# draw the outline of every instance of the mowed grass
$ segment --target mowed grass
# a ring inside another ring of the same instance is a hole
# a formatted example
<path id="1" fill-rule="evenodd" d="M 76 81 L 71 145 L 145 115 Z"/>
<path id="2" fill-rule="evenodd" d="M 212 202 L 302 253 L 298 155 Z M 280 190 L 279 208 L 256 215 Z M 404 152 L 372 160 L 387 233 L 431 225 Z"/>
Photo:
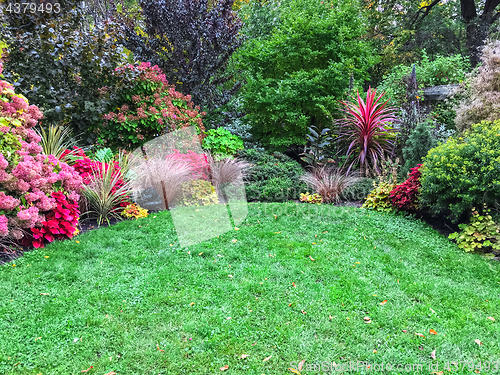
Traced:
<path id="1" fill-rule="evenodd" d="M 457 361 L 460 370 L 451 373 L 473 373 L 459 361 L 483 362 L 482 374 L 495 373 L 493 361 L 500 361 L 500 264 L 473 254 L 467 254 L 425 224 L 410 218 L 386 215 L 355 208 L 288 204 L 250 204 L 248 218 L 235 230 L 197 245 L 180 248 L 170 213 L 164 212 L 79 235 L 76 240 L 54 243 L 44 249 L 35 250 L 0 268 L 0 374 L 79 374 L 93 366 L 87 373 L 103 375 L 112 371 L 122 374 L 219 374 L 223 366 L 229 366 L 223 374 L 292 374 L 288 367 L 297 368 L 297 361 L 306 360 L 301 374 L 332 373 L 331 363 L 343 364 L 345 369 L 334 373 L 375 373 L 361 367 L 352 371 L 346 368 L 351 362 L 366 361 L 372 364 L 423 364 L 423 370 L 385 372 L 429 374 L 429 363 L 438 363 L 441 372 L 447 362 Z M 314 363 L 323 363 L 322 371 L 312 371 Z M 485 362 L 491 362 L 490 372 L 484 369 Z M 372 324 L 363 322 L 368 315 Z"/>

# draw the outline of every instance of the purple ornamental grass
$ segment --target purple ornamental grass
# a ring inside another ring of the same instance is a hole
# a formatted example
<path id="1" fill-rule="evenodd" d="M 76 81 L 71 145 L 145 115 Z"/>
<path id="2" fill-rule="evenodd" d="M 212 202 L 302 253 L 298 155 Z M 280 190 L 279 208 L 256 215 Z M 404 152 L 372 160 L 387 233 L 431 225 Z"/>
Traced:
<path id="1" fill-rule="evenodd" d="M 386 107 L 387 101 L 383 102 L 379 102 L 385 93 L 376 97 L 376 89 L 368 88 L 366 103 L 360 96 L 357 91 L 357 99 L 351 96 L 356 102 L 340 102 L 346 107 L 342 109 L 346 117 L 340 121 L 344 129 L 342 137 L 349 141 L 347 155 L 350 156 L 357 153 L 357 156 L 348 168 L 348 172 L 357 161 L 364 176 L 371 166 L 378 171 L 379 160 L 383 158 L 384 154 L 389 152 L 394 145 L 393 135 L 397 130 L 386 128 L 387 124 L 396 122 L 397 120 L 394 107 Z"/>

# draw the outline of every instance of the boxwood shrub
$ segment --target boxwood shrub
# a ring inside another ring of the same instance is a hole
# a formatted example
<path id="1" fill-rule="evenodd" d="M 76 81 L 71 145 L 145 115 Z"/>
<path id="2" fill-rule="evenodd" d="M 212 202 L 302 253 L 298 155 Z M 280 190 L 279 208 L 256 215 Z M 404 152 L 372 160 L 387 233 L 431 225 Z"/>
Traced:
<path id="1" fill-rule="evenodd" d="M 300 197 L 300 193 L 304 193 L 308 190 L 306 184 L 298 179 L 304 174 L 304 171 L 298 162 L 283 154 L 278 152 L 272 153 L 250 149 L 239 152 L 238 156 L 253 164 L 246 179 L 245 189 L 248 201 L 283 202 L 293 200 L 298 200 Z"/>
<path id="2" fill-rule="evenodd" d="M 462 134 L 459 138 L 453 138 L 435 148 L 431 149 L 426 157 L 422 169 L 420 203 L 426 207 L 432 214 L 443 214 L 455 221 L 466 220 L 473 207 L 481 207 L 484 203 L 489 207 L 494 207 L 500 203 L 500 119 L 493 122 L 486 121 L 473 125 L 471 129 Z"/>

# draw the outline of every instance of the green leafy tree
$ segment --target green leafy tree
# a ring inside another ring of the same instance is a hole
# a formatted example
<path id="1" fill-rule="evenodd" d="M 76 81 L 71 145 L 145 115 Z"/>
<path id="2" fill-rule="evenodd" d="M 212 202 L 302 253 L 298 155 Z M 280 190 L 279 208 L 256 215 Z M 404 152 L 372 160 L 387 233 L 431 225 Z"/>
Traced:
<path id="1" fill-rule="evenodd" d="M 304 0 L 290 0 L 281 5 L 279 12 L 280 20 L 269 35 L 250 40 L 243 48 L 238 58 L 238 67 L 245 72 L 246 83 L 242 90 L 243 110 L 246 114 L 244 121 L 252 125 L 252 135 L 270 150 L 284 150 L 288 146 L 295 144 L 305 144 L 307 128 L 312 125 L 322 128 L 327 124 L 325 112 L 334 111 L 336 100 L 343 98 L 352 73 L 359 83 L 368 78 L 367 71 L 373 61 L 372 56 L 367 43 L 359 39 L 363 33 L 363 24 L 356 3 L 341 2 L 335 5 L 314 3 Z"/>

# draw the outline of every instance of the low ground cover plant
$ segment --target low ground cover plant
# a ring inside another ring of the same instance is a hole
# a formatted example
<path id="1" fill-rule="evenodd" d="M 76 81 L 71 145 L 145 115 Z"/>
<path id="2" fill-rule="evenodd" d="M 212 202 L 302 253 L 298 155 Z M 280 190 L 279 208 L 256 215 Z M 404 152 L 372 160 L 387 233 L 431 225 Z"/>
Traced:
<path id="1" fill-rule="evenodd" d="M 459 248 L 467 252 L 473 251 L 477 249 L 487 248 L 491 248 L 496 251 L 500 251 L 500 225 L 494 221 L 491 215 L 491 210 L 485 206 L 480 214 L 475 207 L 472 210 L 472 216 L 469 224 L 462 223 L 458 225 L 462 232 L 456 232 L 449 235 L 449 239 L 455 239 Z"/>

